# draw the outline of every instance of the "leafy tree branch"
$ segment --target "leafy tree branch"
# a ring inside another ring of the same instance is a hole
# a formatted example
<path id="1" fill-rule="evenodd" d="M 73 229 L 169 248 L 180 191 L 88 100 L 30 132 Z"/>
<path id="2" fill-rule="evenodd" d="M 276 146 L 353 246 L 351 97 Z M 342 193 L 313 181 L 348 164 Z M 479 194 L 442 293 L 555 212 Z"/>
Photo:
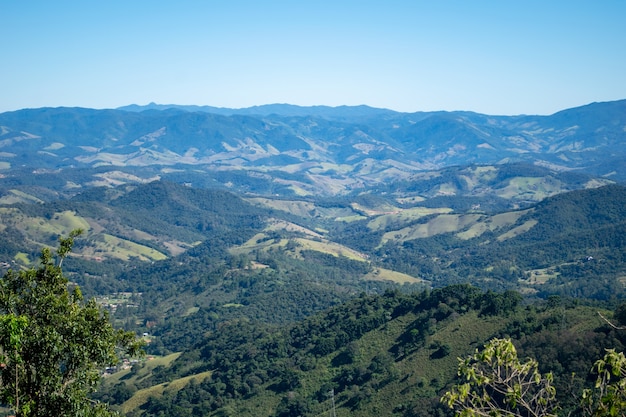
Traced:
<path id="1" fill-rule="evenodd" d="M 13 407 L 17 417 L 63 415 L 99 416 L 112 415 L 103 404 L 92 405 L 87 396 L 94 391 L 100 379 L 102 368 L 117 362 L 119 352 L 135 355 L 141 352 L 141 345 L 132 333 L 114 329 L 106 313 L 92 300 L 85 302 L 77 285 L 70 291 L 71 284 L 61 271 L 62 261 L 71 251 L 75 238 L 80 235 L 81 230 L 75 230 L 66 238 L 61 238 L 55 261 L 51 250 L 44 248 L 41 253 L 39 268 L 16 272 L 10 269 L 0 280 L 0 347 L 2 351 L 2 364 L 0 368 L 0 402 Z"/>

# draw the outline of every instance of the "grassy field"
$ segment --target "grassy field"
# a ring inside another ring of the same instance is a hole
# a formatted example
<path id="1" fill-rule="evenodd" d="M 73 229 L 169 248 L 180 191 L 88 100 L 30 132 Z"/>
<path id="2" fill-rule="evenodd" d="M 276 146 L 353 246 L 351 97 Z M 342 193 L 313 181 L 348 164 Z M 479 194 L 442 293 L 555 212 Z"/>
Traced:
<path id="1" fill-rule="evenodd" d="M 31 195 L 18 190 L 9 190 L 4 196 L 0 197 L 0 204 L 4 205 L 8 205 L 12 204 L 25 202 L 28 203 L 35 203 L 40 204 L 44 202 L 38 198 Z"/>
<path id="2" fill-rule="evenodd" d="M 386 232 L 382 237 L 381 244 L 391 241 L 402 242 L 415 239 L 426 238 L 445 233 L 455 233 L 459 239 L 466 240 L 477 237 L 488 231 L 494 231 L 513 227 L 529 210 L 512 211 L 489 216 L 482 214 L 449 214 L 450 209 L 442 208 L 433 209 L 417 208 L 404 211 L 396 215 L 381 216 L 373 220 L 369 225 L 372 230 L 388 229 L 396 225 L 400 225 L 411 220 L 433 214 L 439 214 L 426 222 L 400 228 Z M 527 231 L 535 225 L 536 221 L 532 220 L 504 232 L 497 239 L 501 241 L 518 235 Z"/>
<path id="3" fill-rule="evenodd" d="M 107 256 L 117 258 L 117 259 L 128 260 L 133 256 L 145 261 L 152 260 L 162 260 L 167 258 L 164 254 L 154 249 L 123 239 L 107 234 L 102 235 L 104 242 L 104 249 L 106 250 Z"/>
<path id="4" fill-rule="evenodd" d="M 318 241 L 300 238 L 297 238 L 293 240 L 298 243 L 298 247 L 295 252 L 298 253 L 302 250 L 312 250 L 336 256 L 342 256 L 353 260 L 362 261 L 366 261 L 366 256 L 363 254 L 347 247 L 333 242 L 325 241 Z"/>
<path id="5" fill-rule="evenodd" d="M 402 242 L 415 239 L 431 237 L 440 234 L 460 231 L 473 224 L 483 217 L 483 215 L 477 214 L 459 215 L 461 214 L 442 214 L 432 219 L 426 223 L 419 224 L 388 232 L 384 234 L 381 240 L 381 245 L 388 241 L 393 241 Z"/>
<path id="6" fill-rule="evenodd" d="M 511 179 L 508 186 L 502 189 L 497 193 L 499 197 L 510 199 L 515 198 L 517 199 L 524 198 L 528 200 L 539 201 L 549 196 L 562 192 L 562 185 L 558 182 L 542 177 L 516 177 Z"/>
<path id="7" fill-rule="evenodd" d="M 125 414 L 140 407 L 148 401 L 152 397 L 157 398 L 166 393 L 176 392 L 182 389 L 192 381 L 199 382 L 211 377 L 211 371 L 201 373 L 174 380 L 170 382 L 160 384 L 137 391 L 132 397 L 121 405 L 120 410 L 122 414 Z"/>
<path id="8" fill-rule="evenodd" d="M 502 241 L 522 234 L 529 230 L 537 224 L 537 220 L 529 220 L 521 225 L 512 229 L 501 235 L 497 239 L 498 241 Z"/>
<path id="9" fill-rule="evenodd" d="M 17 208 L 0 207 L 0 228 L 11 226 L 22 231 L 29 242 L 38 246 L 49 246 L 56 247 L 59 236 L 68 236 L 71 231 L 77 229 L 81 229 L 85 232 L 78 239 L 84 239 L 88 242 L 73 252 L 72 256 L 81 256 L 94 259 L 103 258 L 111 258 L 123 260 L 134 258 L 146 261 L 153 261 L 167 259 L 166 255 L 152 248 L 118 237 L 103 232 L 104 228 L 93 221 L 80 216 L 73 211 L 68 210 L 55 213 L 48 218 L 26 216 Z M 131 230 L 129 233 L 139 240 L 153 240 L 153 238 L 145 233 Z M 172 247 L 173 252 L 179 252 L 184 250 L 174 243 Z M 22 264 L 26 264 L 24 259 L 18 259 Z"/>
<path id="10" fill-rule="evenodd" d="M 549 280 L 557 277 L 560 274 L 552 268 L 541 268 L 543 269 L 538 269 L 527 271 L 530 275 L 528 279 L 527 279 L 522 282 L 532 285 L 540 285 L 545 283 Z"/>
<path id="11" fill-rule="evenodd" d="M 397 213 L 384 214 L 372 219 L 368 224 L 368 229 L 375 231 L 391 227 L 408 223 L 433 214 L 442 214 L 449 213 L 453 210 L 449 208 L 435 208 L 417 207 L 396 212 Z"/>
<path id="12" fill-rule="evenodd" d="M 170 366 L 173 361 L 178 358 L 181 354 L 179 351 L 178 353 L 174 353 L 167 356 L 153 356 L 146 359 L 140 364 L 135 372 L 131 369 L 125 369 L 106 377 L 104 383 L 107 386 L 113 386 L 123 380 L 128 382 L 130 384 L 134 384 L 151 375 L 152 370 L 158 366 L 162 366 L 166 367 Z"/>
<path id="13" fill-rule="evenodd" d="M 230 249 L 229 252 L 234 255 L 247 254 L 257 250 L 263 251 L 267 251 L 273 248 L 282 248 L 291 242 L 295 246 L 292 251 L 294 256 L 299 256 L 302 250 L 312 250 L 336 256 L 344 256 L 350 259 L 361 261 L 366 261 L 365 255 L 347 247 L 324 239 L 322 234 L 298 225 L 285 221 L 274 221 L 268 225 L 263 233 L 258 233 L 242 245 Z M 280 238 L 270 238 L 269 233 L 283 231 L 308 237 Z"/>
<path id="14" fill-rule="evenodd" d="M 15 261 L 20 264 L 28 267 L 31 263 L 31 260 L 29 259 L 27 254 L 25 253 L 19 252 L 21 253 L 16 254 L 14 258 Z"/>
<path id="15" fill-rule="evenodd" d="M 367 207 L 357 203 L 352 203 L 351 206 L 355 211 L 363 214 L 369 217 L 372 216 L 376 216 L 381 214 L 392 213 L 396 213 L 400 211 L 399 208 L 387 203 L 379 204 L 375 206 Z"/>
<path id="16" fill-rule="evenodd" d="M 466 230 L 463 231 L 456 234 L 457 237 L 461 239 L 466 240 L 477 237 L 488 231 L 493 231 L 503 227 L 510 226 L 516 223 L 520 217 L 527 213 L 528 209 L 523 211 L 516 211 L 503 213 L 492 216 L 482 218 L 477 222 Z"/>
<path id="17" fill-rule="evenodd" d="M 416 278 L 407 274 L 402 273 L 382 268 L 376 268 L 371 272 L 369 273 L 363 278 L 367 280 L 380 281 L 390 281 L 401 284 L 410 283 L 423 283 L 427 282 L 419 278 Z"/>
<path id="18" fill-rule="evenodd" d="M 24 215 L 19 209 L 3 207 L 0 210 L 0 223 L 5 227 L 10 225 L 23 232 L 28 240 L 41 246 L 52 244 L 56 244 L 56 237 L 61 236 L 67 236 L 72 230 L 81 229 L 88 232 L 91 229 L 89 223 L 83 218 L 77 215 L 72 211 L 67 211 L 57 212 L 48 219 L 41 217 L 32 217 Z"/>
<path id="19" fill-rule="evenodd" d="M 124 414 L 136 409 L 142 405 L 151 397 L 159 397 L 165 393 L 179 390 L 183 388 L 192 381 L 199 382 L 211 376 L 211 372 L 207 371 L 202 373 L 189 376 L 139 390 L 129 399 L 121 405 L 120 411 Z M 145 361 L 134 370 L 131 368 L 116 373 L 105 378 L 105 387 L 111 387 L 122 381 L 129 385 L 139 385 L 141 381 L 151 376 L 152 371 L 157 367 L 169 367 L 180 355 L 180 353 L 176 353 L 162 357 L 152 357 Z"/>

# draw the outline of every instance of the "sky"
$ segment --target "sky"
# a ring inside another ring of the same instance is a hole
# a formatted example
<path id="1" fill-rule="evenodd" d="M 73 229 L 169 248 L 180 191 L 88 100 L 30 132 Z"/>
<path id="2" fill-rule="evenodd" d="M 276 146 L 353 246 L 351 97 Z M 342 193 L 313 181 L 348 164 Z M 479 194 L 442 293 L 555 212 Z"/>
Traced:
<path id="1" fill-rule="evenodd" d="M 541 0 L 514 1 L 452 0 L 314 0 L 179 0 L 175 1 L 114 0 L 100 1 L 0 0 L 0 112 L 26 108 L 71 106 L 95 108 L 113 108 L 126 105 L 156 103 L 240 108 L 280 102 L 298 105 L 365 105 L 407 112 L 446 110 L 465 110 L 494 115 L 547 114 L 593 102 L 626 99 L 626 0 L 577 1 Z"/>

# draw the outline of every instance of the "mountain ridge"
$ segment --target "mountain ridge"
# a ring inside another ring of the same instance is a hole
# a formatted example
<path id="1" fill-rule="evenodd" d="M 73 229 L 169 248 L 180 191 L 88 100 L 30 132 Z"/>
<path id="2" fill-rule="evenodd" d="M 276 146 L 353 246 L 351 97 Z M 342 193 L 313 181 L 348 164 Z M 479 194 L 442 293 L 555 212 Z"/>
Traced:
<path id="1" fill-rule="evenodd" d="M 209 174 L 243 171 L 259 176 L 269 176 L 283 187 L 281 192 L 296 194 L 342 194 L 380 183 L 406 179 L 415 173 L 457 165 L 521 162 L 546 166 L 559 171 L 577 170 L 619 181 L 625 179 L 626 151 L 626 100 L 597 103 L 562 111 L 550 116 L 492 116 L 469 112 L 402 113 L 364 106 L 350 107 L 303 107 L 288 105 L 259 106 L 223 114 L 169 107 L 139 111 L 61 108 L 28 109 L 0 114 L 0 167 L 5 172 L 20 166 L 54 169 L 132 167 L 136 172 L 172 170 L 201 171 Z"/>

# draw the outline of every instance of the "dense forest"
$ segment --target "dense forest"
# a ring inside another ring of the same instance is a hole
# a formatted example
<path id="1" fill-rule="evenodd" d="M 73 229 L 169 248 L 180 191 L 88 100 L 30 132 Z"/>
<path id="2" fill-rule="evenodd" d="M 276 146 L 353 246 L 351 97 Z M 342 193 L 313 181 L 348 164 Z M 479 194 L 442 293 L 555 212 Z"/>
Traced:
<path id="1" fill-rule="evenodd" d="M 607 347 L 622 350 L 625 337 L 597 315 L 610 316 L 625 300 L 626 188 L 617 184 L 576 190 L 542 198 L 511 198 L 493 193 L 483 196 L 469 189 L 463 174 L 488 172 L 494 182 L 530 183 L 529 189 L 560 181 L 581 187 L 588 177 L 565 174 L 540 181 L 519 178 L 525 172 L 522 165 L 496 169 L 488 167 L 453 168 L 419 184 L 399 183 L 342 196 L 271 196 L 236 192 L 222 188 L 198 188 L 169 181 L 92 188 L 61 198 L 39 199 L 4 182 L 5 201 L 0 208 L 3 268 L 24 269 L 34 264 L 42 247 L 56 246 L 59 237 L 78 227 L 84 229 L 62 267 L 70 280 L 108 312 L 113 325 L 145 337 L 147 357 L 106 377 L 96 397 L 127 415 L 267 415 L 288 416 L 325 414 L 334 406 L 337 415 L 442 416 L 450 413 L 438 399 L 454 382 L 457 362 L 494 337 L 512 337 L 521 354 L 538 358 L 544 371 L 554 371 L 562 402 L 570 410 L 577 408 L 567 395 L 591 383 L 590 367 Z M 451 183 L 473 195 L 430 195 L 431 191 Z M 542 167 L 528 175 L 548 175 Z"/>
<path id="2" fill-rule="evenodd" d="M 570 399 L 573 392 L 589 384 L 591 366 L 607 347 L 623 350 L 626 336 L 598 318 L 595 308 L 555 296 L 544 302 L 525 305 L 520 294 L 510 291 L 502 293 L 486 292 L 467 285 L 455 285 L 431 291 L 420 291 L 407 294 L 390 290 L 381 295 L 369 296 L 365 294 L 289 326 L 278 326 L 242 319 L 229 320 L 210 330 L 195 344 L 167 366 L 156 366 L 147 377 L 140 367 L 134 367 L 120 378 L 107 381 L 108 387 L 99 398 L 118 404 L 131 415 L 273 415 L 282 416 L 315 415 L 329 412 L 332 399 L 337 415 L 366 416 L 376 414 L 408 416 L 436 416 L 450 413 L 437 400 L 454 379 L 457 357 L 465 356 L 493 337 L 513 337 L 521 354 L 538 358 L 544 370 L 555 372 L 555 383 L 562 395 L 560 402 L 573 411 L 578 405 Z M 190 383 L 180 390 L 164 390 L 162 394 L 135 405 L 134 411 L 129 410 L 132 395 L 163 383 L 180 380 L 193 375 L 207 375 L 211 376 Z"/>

